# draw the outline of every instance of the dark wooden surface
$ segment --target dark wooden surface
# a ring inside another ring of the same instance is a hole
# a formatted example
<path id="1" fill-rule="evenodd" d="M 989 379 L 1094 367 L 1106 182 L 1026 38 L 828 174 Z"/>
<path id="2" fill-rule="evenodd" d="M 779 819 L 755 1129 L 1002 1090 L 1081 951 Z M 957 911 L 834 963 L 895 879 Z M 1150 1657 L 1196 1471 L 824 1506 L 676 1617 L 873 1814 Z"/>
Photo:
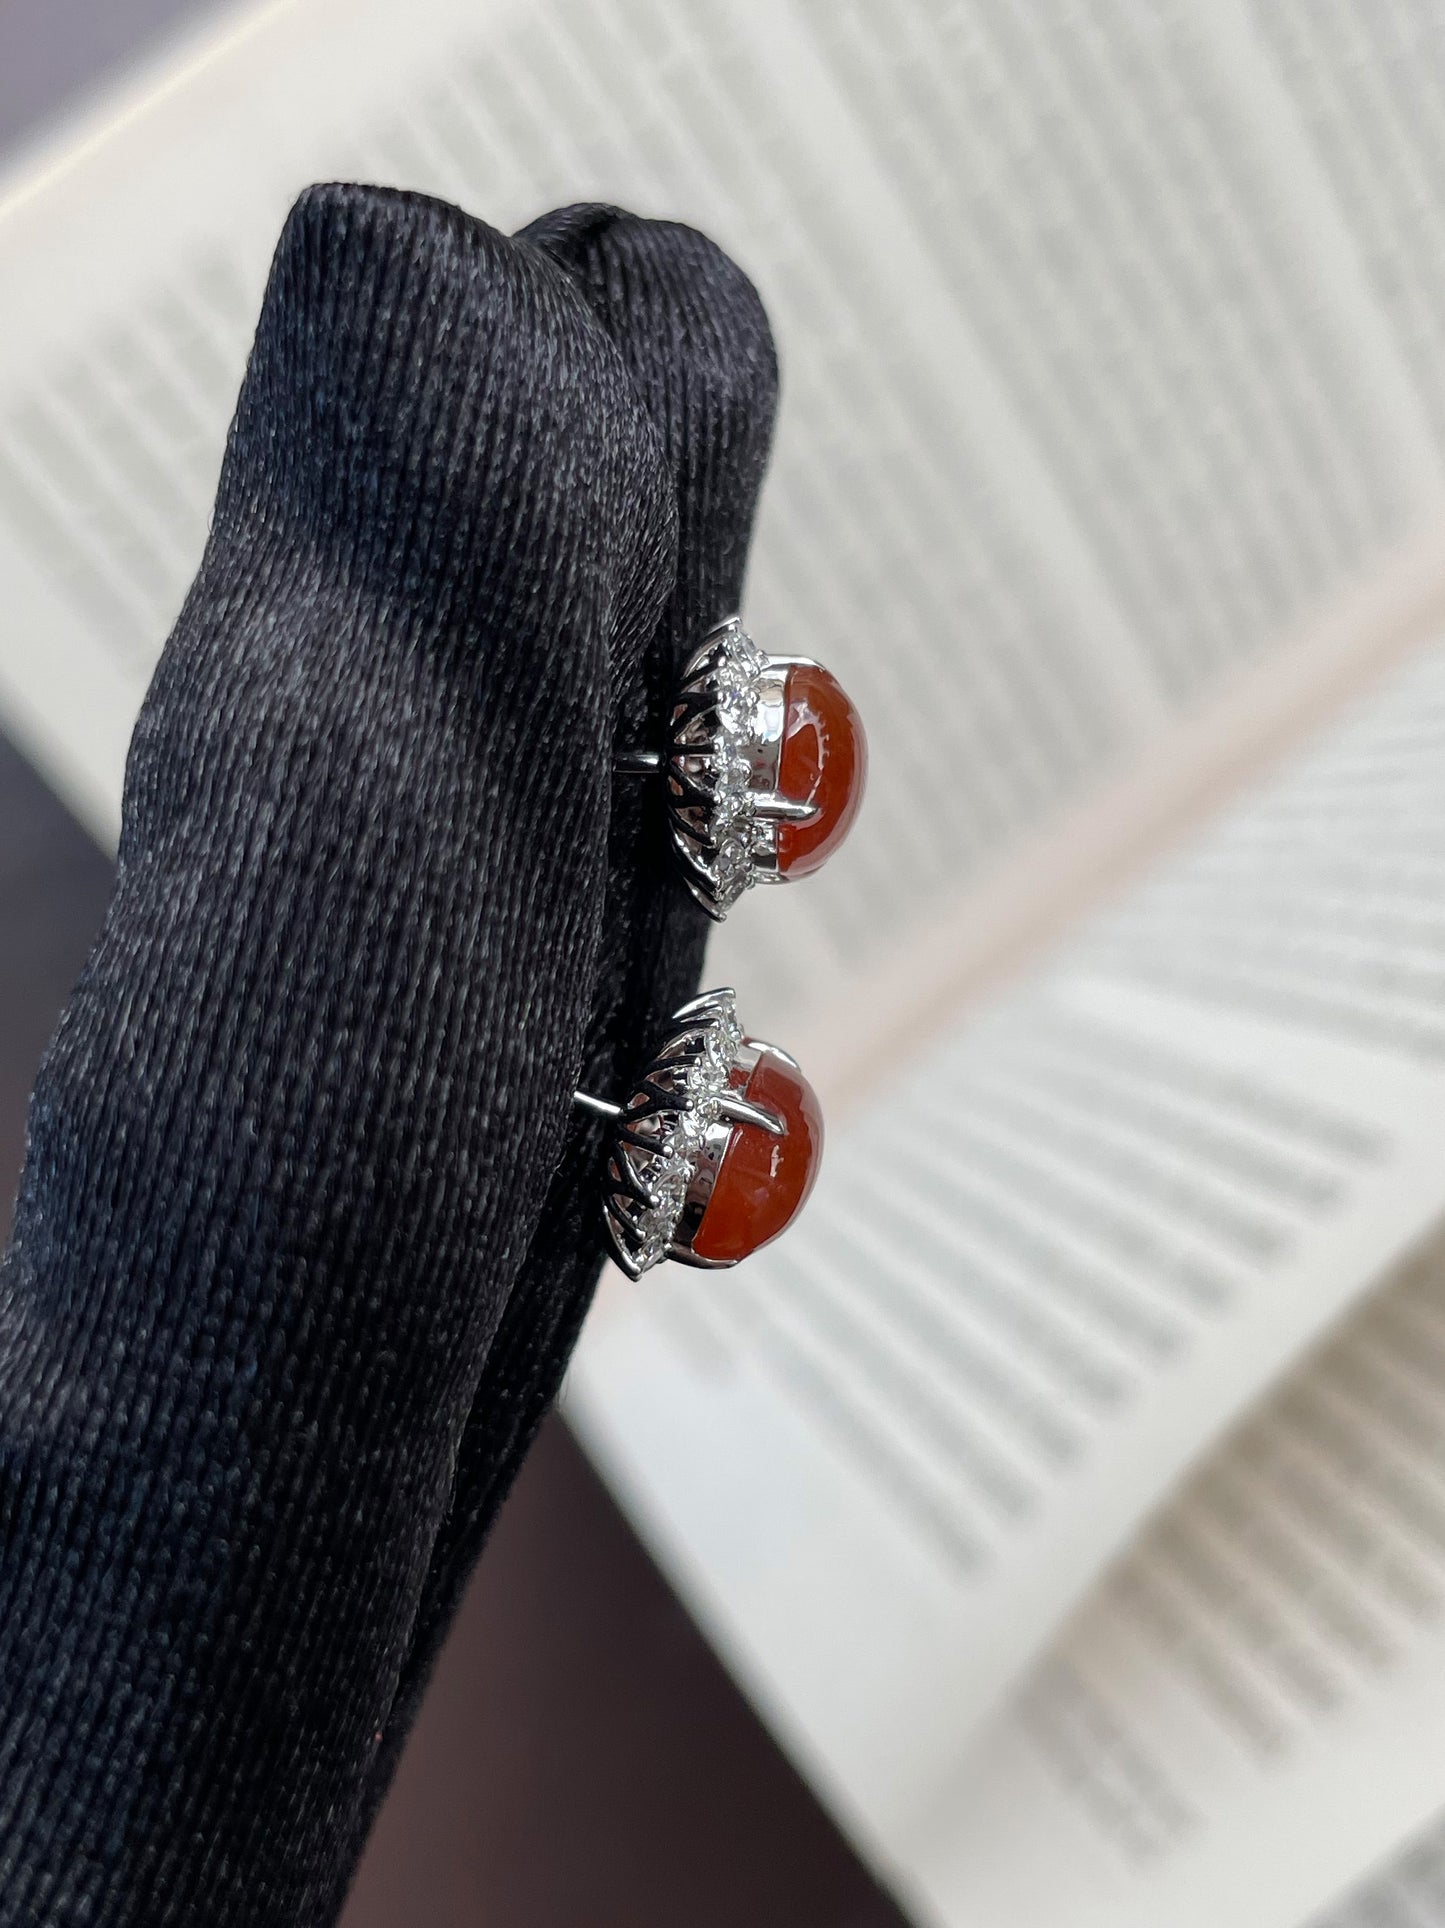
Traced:
<path id="1" fill-rule="evenodd" d="M 345 1915 L 345 1928 L 901 1928 L 901 1919 L 876 1889 L 758 1723 L 644 1553 L 560 1423 L 549 1424 L 506 1508 L 442 1659 Z M 104 911 L 110 866 L 11 748 L 0 738 L 0 1222 L 7 1219 L 22 1150 L 24 1101 L 39 1056 Z"/>

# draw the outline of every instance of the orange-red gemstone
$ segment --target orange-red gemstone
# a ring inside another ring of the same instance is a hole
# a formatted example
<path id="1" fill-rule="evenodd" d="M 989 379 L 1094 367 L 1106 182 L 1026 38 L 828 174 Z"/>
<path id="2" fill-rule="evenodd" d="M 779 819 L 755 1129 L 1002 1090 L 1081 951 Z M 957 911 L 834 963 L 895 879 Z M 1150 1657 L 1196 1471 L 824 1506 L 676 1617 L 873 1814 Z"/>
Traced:
<path id="1" fill-rule="evenodd" d="M 786 712 L 778 778 L 778 793 L 793 801 L 817 805 L 816 814 L 805 822 L 779 824 L 777 842 L 779 871 L 790 879 L 804 876 L 819 868 L 848 833 L 861 805 L 866 780 L 867 746 L 861 720 L 854 705 L 831 672 L 819 666 L 799 664 L 789 671 L 785 687 Z"/>
<path id="2" fill-rule="evenodd" d="M 778 1236 L 798 1213 L 811 1190 L 821 1162 L 823 1128 L 821 1109 L 813 1089 L 797 1068 L 770 1047 L 751 1040 L 762 1053 L 749 1076 L 737 1072 L 735 1081 L 749 1101 L 780 1116 L 787 1128 L 780 1138 L 753 1124 L 736 1124 L 691 1248 L 699 1257 L 724 1262 L 740 1260 Z"/>

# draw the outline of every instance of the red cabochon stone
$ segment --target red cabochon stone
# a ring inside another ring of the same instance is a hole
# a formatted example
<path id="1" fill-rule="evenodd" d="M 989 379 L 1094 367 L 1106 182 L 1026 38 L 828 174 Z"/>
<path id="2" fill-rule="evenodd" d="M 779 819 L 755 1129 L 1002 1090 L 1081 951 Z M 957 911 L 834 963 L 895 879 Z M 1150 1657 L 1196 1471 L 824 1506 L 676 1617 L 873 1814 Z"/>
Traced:
<path id="1" fill-rule="evenodd" d="M 778 826 L 778 869 L 787 877 L 797 879 L 819 868 L 850 830 L 862 803 L 867 771 L 867 742 L 858 712 L 838 681 L 823 667 L 799 664 L 789 671 L 786 683 L 786 714 L 779 766 L 778 792 L 792 801 L 817 804 L 817 814 L 806 822 Z"/>
<path id="2" fill-rule="evenodd" d="M 815 1092 L 800 1072 L 765 1044 L 762 1054 L 743 1087 L 746 1098 L 785 1120 L 786 1133 L 780 1138 L 755 1125 L 735 1124 L 714 1187 L 692 1243 L 694 1252 L 703 1258 L 726 1262 L 741 1260 L 779 1235 L 797 1214 L 812 1189 L 821 1161 L 824 1122 Z"/>

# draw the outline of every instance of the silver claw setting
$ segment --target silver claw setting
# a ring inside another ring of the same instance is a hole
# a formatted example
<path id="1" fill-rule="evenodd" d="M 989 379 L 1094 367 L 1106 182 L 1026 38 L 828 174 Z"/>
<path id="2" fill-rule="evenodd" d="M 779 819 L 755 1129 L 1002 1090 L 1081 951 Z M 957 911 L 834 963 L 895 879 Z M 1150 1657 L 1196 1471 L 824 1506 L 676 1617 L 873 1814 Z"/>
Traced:
<path id="1" fill-rule="evenodd" d="M 580 1102 L 614 1120 L 605 1165 L 603 1205 L 609 1239 L 619 1266 L 633 1279 L 667 1257 L 704 1268 L 717 1264 L 693 1253 L 692 1243 L 712 1193 L 735 1123 L 751 1123 L 779 1136 L 785 1132 L 784 1121 L 741 1096 L 760 1049 L 743 1038 L 732 989 L 716 989 L 692 1001 L 677 1013 L 670 1035 L 622 1106 L 613 1106 L 579 1095 Z"/>
<path id="2" fill-rule="evenodd" d="M 670 832 L 690 890 L 709 915 L 719 922 L 750 885 L 783 881 L 779 867 L 778 830 L 781 824 L 808 821 L 817 807 L 778 794 L 779 769 L 787 716 L 787 673 L 808 659 L 767 656 L 751 639 L 735 615 L 712 630 L 686 666 L 674 705 L 666 754 L 658 760 L 665 775 Z"/>

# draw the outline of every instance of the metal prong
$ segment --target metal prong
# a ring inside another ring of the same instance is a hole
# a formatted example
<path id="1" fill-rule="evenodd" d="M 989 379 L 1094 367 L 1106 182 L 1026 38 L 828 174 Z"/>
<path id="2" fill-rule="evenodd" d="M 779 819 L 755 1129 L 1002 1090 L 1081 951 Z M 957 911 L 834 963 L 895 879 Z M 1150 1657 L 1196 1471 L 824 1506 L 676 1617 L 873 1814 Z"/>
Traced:
<path id="1" fill-rule="evenodd" d="M 718 904 L 706 885 L 689 870 L 684 873 L 684 881 L 690 893 L 698 904 L 702 907 L 712 921 L 720 923 L 725 920 L 726 913 Z"/>
<path id="2" fill-rule="evenodd" d="M 666 1256 L 675 1262 L 697 1269 L 729 1269 L 739 1261 L 731 1259 L 711 1259 L 697 1255 L 688 1245 L 674 1242 L 667 1247 Z"/>
<path id="3" fill-rule="evenodd" d="M 721 1115 L 735 1122 L 755 1125 L 772 1135 L 781 1137 L 786 1135 L 786 1123 L 774 1113 L 733 1095 L 726 1094 L 719 1098 L 718 1108 Z"/>
<path id="4" fill-rule="evenodd" d="M 634 1282 L 641 1277 L 642 1268 L 633 1254 L 627 1251 L 621 1242 L 614 1235 L 610 1240 L 613 1259 L 625 1276 Z"/>
<path id="5" fill-rule="evenodd" d="M 663 754 L 654 750 L 635 750 L 619 754 L 614 760 L 613 770 L 618 774 L 632 774 L 636 775 L 654 773 L 663 768 Z"/>
<path id="6" fill-rule="evenodd" d="M 674 1023 L 684 1023 L 697 1016 L 711 1013 L 726 1001 L 735 997 L 732 986 L 720 986 L 700 994 L 687 1002 L 674 1013 Z"/>
<path id="7" fill-rule="evenodd" d="M 622 1106 L 580 1091 L 573 1091 L 573 1102 L 577 1107 L 605 1118 L 616 1119 L 622 1115 Z"/>
<path id="8" fill-rule="evenodd" d="M 798 801 L 776 794 L 764 794 L 751 799 L 751 807 L 756 816 L 766 819 L 784 822 L 807 822 L 818 816 L 820 807 L 815 803 Z"/>

